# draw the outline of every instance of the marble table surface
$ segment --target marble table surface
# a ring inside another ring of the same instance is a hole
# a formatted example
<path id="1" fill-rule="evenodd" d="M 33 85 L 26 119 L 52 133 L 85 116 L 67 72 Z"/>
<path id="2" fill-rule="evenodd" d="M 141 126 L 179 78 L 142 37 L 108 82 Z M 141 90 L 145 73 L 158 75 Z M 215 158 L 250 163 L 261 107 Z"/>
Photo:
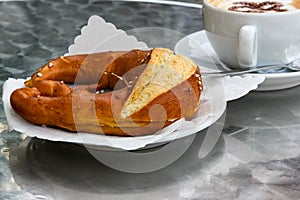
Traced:
<path id="1" fill-rule="evenodd" d="M 0 109 L 0 199 L 6 200 L 61 199 L 208 199 L 281 199 L 300 199 L 300 86 L 289 89 L 265 92 L 253 91 L 239 99 L 228 102 L 226 110 L 222 117 L 210 127 L 180 141 L 166 148 L 164 145 L 123 154 L 117 151 L 88 150 L 81 145 L 49 141 L 36 138 L 30 138 L 24 133 L 9 130 L 2 102 Z M 24 78 L 30 76 L 34 70 L 49 60 L 65 53 L 67 47 L 73 43 L 74 37 L 80 34 L 81 27 L 85 25 L 90 15 L 97 15 L 125 30 L 147 27 L 157 27 L 179 32 L 180 37 L 168 42 L 172 47 L 181 37 L 203 29 L 201 4 L 199 0 L 183 1 L 155 2 L 84 0 L 52 0 L 46 1 L 30 0 L 26 1 L 0 1 L 0 88 L 8 78 Z M 151 158 L 151 164 L 155 163 L 159 165 L 176 151 L 175 145 L 179 146 L 183 144 L 190 144 L 188 148 L 174 161 L 156 170 L 139 173 L 121 171 L 122 163 L 131 156 L 143 155 L 144 161 L 130 163 L 132 168 L 143 166 Z M 113 167 L 96 159 L 97 155 L 120 161 Z M 214 145 L 205 152 L 203 148 L 208 140 L 215 140 Z M 165 149 L 158 157 L 150 157 L 159 149 Z"/>

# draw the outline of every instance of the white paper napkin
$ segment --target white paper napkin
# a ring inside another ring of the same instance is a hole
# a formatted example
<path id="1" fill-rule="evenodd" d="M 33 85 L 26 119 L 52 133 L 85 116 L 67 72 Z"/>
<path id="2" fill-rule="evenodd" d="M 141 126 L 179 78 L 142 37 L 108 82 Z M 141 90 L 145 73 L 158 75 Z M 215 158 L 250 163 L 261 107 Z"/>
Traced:
<path id="1" fill-rule="evenodd" d="M 144 147 L 150 144 L 168 141 L 187 136 L 195 133 L 206 128 L 215 122 L 223 113 L 226 107 L 226 101 L 232 100 L 241 97 L 254 88 L 254 84 L 245 89 L 242 85 L 247 85 L 251 80 L 251 76 L 246 79 L 240 78 L 230 78 L 226 77 L 221 80 L 204 80 L 204 90 L 201 96 L 201 104 L 199 112 L 195 115 L 193 119 L 188 121 L 182 119 L 163 129 L 152 135 L 136 137 L 123 137 L 100 135 L 85 133 L 72 133 L 59 129 L 52 128 L 44 126 L 37 126 L 26 121 L 14 112 L 11 107 L 9 98 L 12 91 L 18 88 L 24 87 L 24 79 L 8 79 L 3 86 L 3 96 L 4 108 L 8 123 L 10 129 L 25 133 L 31 137 L 37 137 L 43 139 L 92 145 L 128 150 L 132 150 Z M 138 41 L 135 37 L 127 35 L 124 31 L 116 28 L 113 24 L 105 22 L 100 16 L 91 16 L 88 21 L 88 24 L 82 28 L 81 34 L 74 39 L 74 44 L 69 47 L 69 52 L 65 55 L 71 55 L 85 53 L 90 53 L 102 51 L 141 49 L 148 49 L 145 43 Z"/>
<path id="2" fill-rule="evenodd" d="M 220 101 L 219 97 L 213 96 L 216 94 L 221 94 L 222 92 L 214 91 L 216 87 L 219 91 L 223 91 L 215 85 L 207 86 L 207 90 L 202 94 L 201 108 L 191 121 L 187 121 L 184 119 L 179 120 L 176 122 L 152 135 L 136 137 L 124 137 L 100 135 L 85 133 L 73 133 L 59 129 L 35 125 L 28 122 L 15 113 L 10 104 L 10 95 L 15 89 L 24 87 L 24 83 L 25 79 L 14 79 L 10 78 L 3 84 L 3 95 L 2 99 L 4 104 L 4 108 L 8 124 L 10 130 L 15 130 L 26 134 L 31 137 L 36 137 L 53 141 L 59 141 L 77 143 L 91 145 L 96 145 L 127 150 L 132 150 L 144 147 L 149 144 L 169 141 L 195 133 L 207 127 L 216 121 L 221 116 L 225 109 L 226 105 L 225 101 Z"/>
<path id="3" fill-rule="evenodd" d="M 85 53 L 90 53 L 110 51 L 123 51 L 130 50 L 134 48 L 139 49 L 148 49 L 147 45 L 143 42 L 137 40 L 136 37 L 128 35 L 125 31 L 116 28 L 114 24 L 107 22 L 99 16 L 94 15 L 89 18 L 86 26 L 82 27 L 81 31 L 81 35 L 77 36 L 74 40 L 74 44 L 69 46 L 68 51 L 65 55 L 73 55 Z"/>

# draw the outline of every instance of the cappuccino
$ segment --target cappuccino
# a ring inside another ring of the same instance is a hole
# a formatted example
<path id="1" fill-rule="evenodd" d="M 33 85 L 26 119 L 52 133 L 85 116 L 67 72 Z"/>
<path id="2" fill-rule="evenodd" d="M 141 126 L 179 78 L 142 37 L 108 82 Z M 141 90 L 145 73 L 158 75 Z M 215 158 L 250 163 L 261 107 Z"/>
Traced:
<path id="1" fill-rule="evenodd" d="M 239 12 L 258 13 L 268 13 L 293 11 L 299 9 L 300 9 L 300 0 L 248 0 L 207 0 L 208 2 L 209 3 L 215 7 L 227 10 Z"/>

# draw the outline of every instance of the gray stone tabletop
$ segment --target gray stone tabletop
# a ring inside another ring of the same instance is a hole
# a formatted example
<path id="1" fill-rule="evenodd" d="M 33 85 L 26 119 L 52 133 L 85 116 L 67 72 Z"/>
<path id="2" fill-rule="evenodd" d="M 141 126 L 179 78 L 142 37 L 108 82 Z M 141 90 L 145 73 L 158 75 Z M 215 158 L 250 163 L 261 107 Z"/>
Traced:
<path id="1" fill-rule="evenodd" d="M 170 164 L 157 170 L 143 173 L 128 173 L 105 164 L 95 158 L 95 154 L 113 159 L 119 159 L 121 165 L 130 156 L 124 153 L 124 157 L 120 158 L 120 152 L 95 150 L 90 151 L 82 146 L 27 137 L 25 133 L 9 130 L 2 102 L 0 116 L 0 200 L 20 200 L 49 199 L 53 200 L 78 199 L 210 199 L 251 199 L 300 199 L 300 86 L 289 89 L 269 92 L 252 92 L 240 99 L 229 102 L 223 116 L 212 126 L 180 141 L 174 145 L 189 144 L 189 148 L 177 159 Z M 203 29 L 200 0 L 181 1 L 196 6 L 187 6 L 164 3 L 156 3 L 126 1 L 78 0 L 52 0 L 46 1 L 30 0 L 26 1 L 0 1 L 0 88 L 8 78 L 24 78 L 30 76 L 34 70 L 51 59 L 66 53 L 66 48 L 74 42 L 74 37 L 80 34 L 80 29 L 85 26 L 90 15 L 98 15 L 122 29 L 127 30 L 144 27 L 156 27 L 174 30 L 184 36 Z M 171 145 L 162 155 L 151 162 L 162 162 L 177 149 Z M 202 149 L 207 139 L 217 140 L 214 146 L 205 153 Z M 151 155 L 151 152 L 164 147 L 163 145 L 152 148 L 129 153 Z M 142 166 L 143 163 L 133 163 L 132 166 Z"/>

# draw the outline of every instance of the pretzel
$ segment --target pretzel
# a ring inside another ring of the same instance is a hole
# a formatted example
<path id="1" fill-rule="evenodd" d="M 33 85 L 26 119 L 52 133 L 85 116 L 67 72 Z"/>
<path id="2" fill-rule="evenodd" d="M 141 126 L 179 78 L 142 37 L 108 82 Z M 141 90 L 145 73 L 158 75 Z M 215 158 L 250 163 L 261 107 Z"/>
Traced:
<path id="1" fill-rule="evenodd" d="M 28 121 L 34 124 L 60 128 L 74 132 L 82 132 L 120 136 L 137 136 L 151 134 L 171 124 L 181 118 L 191 119 L 198 110 L 201 92 L 203 88 L 199 69 L 192 61 L 182 56 L 174 54 L 171 50 L 162 48 L 155 48 L 148 51 L 141 50 L 105 52 L 70 56 L 62 56 L 50 61 L 35 72 L 29 80 L 25 81 L 25 87 L 16 90 L 11 94 L 10 103 L 15 112 Z"/>

